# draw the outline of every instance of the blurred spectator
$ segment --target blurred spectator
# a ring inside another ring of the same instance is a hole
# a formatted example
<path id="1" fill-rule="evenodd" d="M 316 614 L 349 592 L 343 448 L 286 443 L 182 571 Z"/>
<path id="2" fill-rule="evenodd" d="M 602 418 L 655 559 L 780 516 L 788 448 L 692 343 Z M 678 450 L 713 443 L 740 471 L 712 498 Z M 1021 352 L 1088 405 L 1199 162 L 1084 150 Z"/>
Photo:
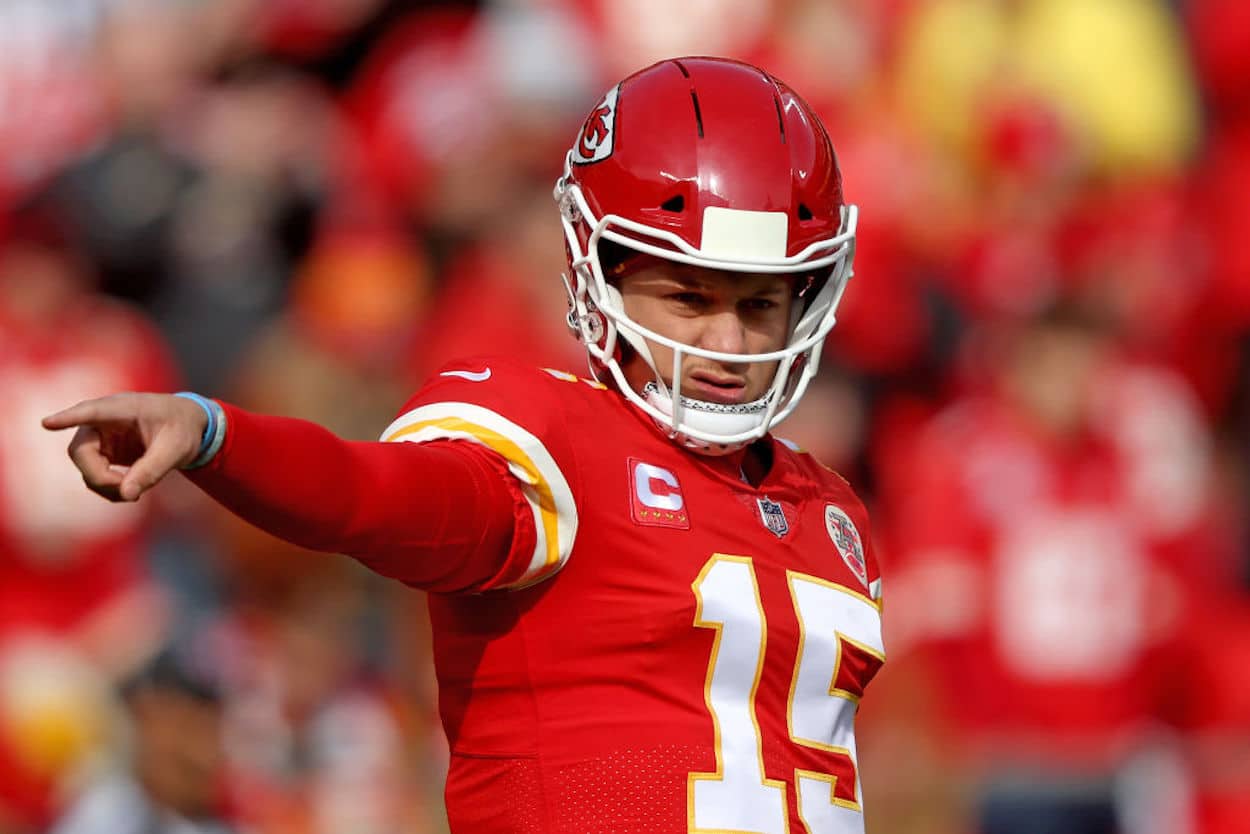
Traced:
<path id="1" fill-rule="evenodd" d="M 365 596 L 357 565 L 318 554 L 307 554 L 318 563 L 313 570 L 289 574 L 287 583 L 270 585 L 265 596 L 238 607 L 219 627 L 216 640 L 228 659 L 231 692 L 225 719 L 231 793 L 241 818 L 257 834 L 322 834 L 436 830 L 442 813 L 435 798 L 422 794 L 418 775 L 422 763 L 441 760 L 422 745 L 429 739 L 428 728 L 406 726 L 404 714 L 384 680 L 367 675 L 358 647 Z"/>
<path id="2" fill-rule="evenodd" d="M 61 204 L 48 194 L 27 204 L 11 218 L 0 251 L 0 378 L 8 399 L 0 441 L 0 535 L 6 580 L 0 587 L 0 628 L 84 629 L 88 620 L 142 581 L 145 507 L 117 508 L 81 496 L 76 480 L 59 471 L 60 443 L 30 425 L 32 416 L 47 408 L 49 401 L 90 397 L 104 390 L 131 389 L 172 390 L 176 374 L 162 341 L 147 322 L 132 309 L 94 293 L 91 272 Z M 103 639 L 98 648 L 117 651 Z"/>
<path id="3" fill-rule="evenodd" d="M 1212 256 L 1195 207 L 1194 186 L 1178 178 L 1144 178 L 1087 192 L 1065 219 L 1059 238 L 1060 254 L 1069 277 L 1069 290 L 1103 309 L 1114 321 L 1125 350 L 1137 357 L 1166 366 L 1182 375 L 1200 400 L 1206 415 L 1218 415 L 1227 408 L 1233 389 L 1236 359 L 1236 338 L 1227 323 L 1228 307 L 1218 312 L 1212 302 L 1219 291 L 1212 280 Z"/>
<path id="4" fill-rule="evenodd" d="M 427 316 L 432 290 L 429 260 L 417 244 L 390 228 L 379 226 L 327 225 L 293 278 L 289 306 L 269 323 L 242 353 L 227 393 L 231 400 L 262 413 L 307 413 L 347 439 L 376 440 L 377 426 L 387 423 L 411 391 L 406 365 L 419 323 Z M 223 548 L 222 563 L 234 600 L 250 604 L 285 592 L 301 576 L 325 568 L 325 558 L 281 542 L 215 508 L 210 512 Z"/>
<path id="5" fill-rule="evenodd" d="M 600 93 L 596 56 L 578 19 L 553 5 L 504 4 L 478 16 L 464 9 L 440 8 L 414 13 L 388 34 L 361 70 L 350 99 L 366 155 L 360 177 L 344 184 L 351 190 L 369 189 L 404 218 L 417 223 L 432 243 L 437 266 L 450 259 L 446 249 L 477 240 L 483 227 L 500 222 L 538 169 L 548 191 L 558 172 L 563 150 L 576 129 L 583 102 Z"/>
<path id="6" fill-rule="evenodd" d="M 272 538 L 223 511 L 214 514 L 231 603 L 216 631 L 230 661 L 232 686 L 227 715 L 233 791 L 240 814 L 257 834 L 439 830 L 442 810 L 436 794 L 445 767 L 442 741 L 431 699 L 429 644 L 389 630 L 401 621 L 419 637 L 426 632 L 423 596 L 359 570 L 356 564 L 303 550 Z M 415 243 L 387 227 L 328 225 L 293 279 L 290 308 L 271 322 L 242 356 L 230 394 L 232 400 L 268 413 L 310 413 L 347 438 L 373 439 L 411 390 L 404 363 L 432 291 L 428 260 Z"/>
<path id="7" fill-rule="evenodd" d="M 270 0 L 245 4 L 249 13 L 250 35 L 264 51 L 303 62 L 315 60 L 340 48 L 389 5 L 398 5 L 387 0 Z"/>
<path id="8" fill-rule="evenodd" d="M 282 308 L 292 267 L 305 252 L 312 238 L 315 212 L 328 182 L 328 169 L 337 141 L 337 118 L 330 100 L 306 80 L 277 68 L 260 66 L 209 89 L 199 111 L 203 121 L 188 126 L 197 132 L 186 137 L 202 170 L 172 220 L 164 287 L 152 301 L 154 313 L 177 350 L 190 380 L 207 391 L 225 387 L 232 365 L 261 327 Z"/>
<path id="9" fill-rule="evenodd" d="M 883 71 L 891 58 L 901 17 L 900 6 L 910 0 L 787 0 L 767 4 L 774 7 L 765 26 L 766 38 L 756 37 L 754 45 L 760 52 L 757 62 L 795 89 L 803 90 L 805 98 L 837 131 L 839 156 L 845 141 L 842 130 L 876 130 L 881 126 L 874 121 L 859 126 L 852 118 L 843 123 L 843 114 L 865 99 L 883 94 L 880 84 L 887 80 Z"/>
<path id="10" fill-rule="evenodd" d="M 71 202 L 106 291 L 142 303 L 152 311 L 176 352 L 189 383 L 200 390 L 219 391 L 236 355 L 261 324 L 281 306 L 290 262 L 303 251 L 331 153 L 334 119 L 329 102 L 309 81 L 265 63 L 242 68 L 215 84 L 202 75 L 213 55 L 197 28 L 201 22 L 193 7 L 141 0 L 112 6 L 100 30 L 96 73 L 118 126 L 113 134 L 59 174 L 57 187 Z"/>
<path id="11" fill-rule="evenodd" d="M 98 663 L 71 640 L 59 635 L 29 631 L 17 634 L 7 633 L 0 642 L 0 830 L 8 834 L 28 834 L 43 831 L 56 818 L 63 803 L 102 762 L 107 760 L 119 745 L 110 680 L 104 676 Z"/>
<path id="12" fill-rule="evenodd" d="M 926 659 L 961 739 L 961 755 L 977 788 L 981 832 L 1056 831 L 1112 834 L 1118 830 L 1184 832 L 1189 821 L 1181 798 L 1161 784 L 1125 792 L 1136 776 L 1157 771 L 1132 767 L 1138 755 L 1149 755 L 1171 686 L 1167 656 L 1183 647 L 1184 623 L 1208 586 L 1228 580 L 1228 565 L 1211 499 L 1210 442 L 1191 394 L 1175 376 L 1159 368 L 1124 360 L 1104 319 L 1079 308 L 1061 307 L 1044 317 L 1009 326 L 976 353 L 985 381 L 932 420 L 912 443 L 901 437 L 897 471 L 882 473 L 893 522 L 894 656 L 916 651 Z M 1154 829 L 1130 823 L 1151 818 Z"/>
<path id="13" fill-rule="evenodd" d="M 921 0 L 906 24 L 900 48 L 900 94 L 915 123 L 946 146 L 963 153 L 975 152 L 984 117 L 983 106 L 1009 90 L 1052 102 L 1080 144 L 1093 169 L 1108 173 L 1178 169 L 1193 150 L 1197 136 L 1197 105 L 1182 43 L 1170 10 L 1164 0 L 1109 0 L 1093 4 L 1077 0 L 1024 0 L 1007 4 L 991 0 Z"/>
<path id="14" fill-rule="evenodd" d="M 218 660 L 190 653 L 189 647 L 180 646 L 166 650 L 125 687 L 124 699 L 130 721 L 130 760 L 86 789 L 52 828 L 51 834 L 227 834 L 236 830 L 230 822 L 224 794 L 225 759 L 222 738 L 223 691 Z"/>
<path id="15" fill-rule="evenodd" d="M 606 63 L 606 74 L 611 77 L 621 77 L 657 61 L 677 55 L 716 55 L 739 56 L 750 52 L 758 45 L 777 4 L 774 0 L 686 0 L 680 15 L 673 15 L 671 4 L 662 0 L 593 0 L 581 5 L 581 11 L 594 27 L 597 42 Z"/>
<path id="16" fill-rule="evenodd" d="M 1197 834 L 1236 834 L 1250 829 L 1250 601 L 1221 589 L 1194 621 L 1184 680 L 1188 684 L 1175 693 L 1191 740 L 1188 752 L 1193 766 Z"/>
<path id="17" fill-rule="evenodd" d="M 834 471 L 848 474 L 856 471 L 864 453 L 867 411 L 863 391 L 857 387 L 853 378 L 842 369 L 826 367 L 810 384 L 804 398 L 786 421 L 778 434 Z"/>
<path id="18" fill-rule="evenodd" d="M 873 681 L 873 698 L 864 701 L 856 718 L 857 731 L 865 737 L 857 752 L 862 774 L 867 831 L 877 834 L 973 834 L 978 830 L 971 820 L 971 800 L 962 770 L 952 764 L 953 754 L 964 743 L 946 711 L 945 697 L 935 686 L 935 677 L 920 657 L 896 654 Z"/>
<path id="19" fill-rule="evenodd" d="M 78 154 L 101 136 L 107 125 L 105 103 L 92 72 L 90 54 L 99 12 L 97 0 L 69 0 L 49 4 L 39 0 L 8 0 L 0 6 L 0 120 L 0 146 L 6 150 L 0 161 L 0 210 L 23 197 L 69 159 Z"/>
<path id="20" fill-rule="evenodd" d="M 164 595 L 148 578 L 145 561 L 150 505 L 120 508 L 81 494 L 79 481 L 62 470 L 63 442 L 38 430 L 38 416 L 53 401 L 76 400 L 119 389 L 172 390 L 176 375 L 164 344 L 150 324 L 135 311 L 94 292 L 91 270 L 63 206 L 49 193 L 27 201 L 9 217 L 0 244 L 0 389 L 6 393 L 6 408 L 0 420 L 0 634 L 0 659 L 33 637 L 64 642 L 66 654 L 80 657 L 107 678 L 125 675 L 154 648 L 168 614 Z M 0 733 L 0 808 L 16 802 L 33 825 L 51 809 L 59 777 L 67 776 L 75 763 L 70 756 L 51 772 L 31 774 L 22 762 L 6 761 L 4 733 Z M 11 797 L 5 787 L 34 775 L 44 788 L 29 786 Z"/>
<path id="21" fill-rule="evenodd" d="M 289 307 L 266 327 L 242 357 L 232 385 L 232 398 L 264 413 L 313 413 L 342 437 L 374 440 L 378 424 L 393 418 L 394 410 L 411 392 L 404 365 L 419 325 L 428 315 L 433 292 L 431 268 L 426 255 L 413 240 L 390 228 L 328 227 L 297 270 L 291 286 Z"/>
<path id="22" fill-rule="evenodd" d="M 435 308 L 422 326 L 408 362 L 410 384 L 415 387 L 451 356 L 469 356 L 501 351 L 541 366 L 578 370 L 585 366 L 585 354 L 570 334 L 563 314 L 567 309 L 567 295 L 560 276 L 566 269 L 560 249 L 549 245 L 553 236 L 558 235 L 558 221 L 545 188 L 530 180 L 527 189 L 513 196 L 512 202 L 497 207 L 499 213 L 493 225 L 481 229 L 476 244 L 463 246 L 448 266 L 444 289 L 435 300 Z"/>

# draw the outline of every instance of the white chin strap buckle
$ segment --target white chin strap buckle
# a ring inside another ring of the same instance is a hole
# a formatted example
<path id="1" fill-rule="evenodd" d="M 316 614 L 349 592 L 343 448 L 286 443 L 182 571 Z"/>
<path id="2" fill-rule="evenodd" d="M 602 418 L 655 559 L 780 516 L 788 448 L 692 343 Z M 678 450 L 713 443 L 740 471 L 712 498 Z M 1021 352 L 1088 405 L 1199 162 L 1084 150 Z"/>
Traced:
<path id="1" fill-rule="evenodd" d="M 682 414 L 680 423 L 673 422 L 673 395 L 653 380 L 645 385 L 641 393 L 646 402 L 667 417 L 667 421 L 655 420 L 662 428 L 671 433 L 674 440 L 693 451 L 711 455 L 723 455 L 744 447 L 756 437 L 763 435 L 763 421 L 767 413 L 771 394 L 746 403 L 716 403 L 681 396 Z M 756 436 L 745 440 L 730 441 L 716 439 L 738 437 L 748 433 Z"/>
<path id="2" fill-rule="evenodd" d="M 693 412 L 728 415 L 750 415 L 761 414 L 766 410 L 769 399 L 768 395 L 749 402 L 739 403 L 719 403 L 694 399 L 683 395 L 680 398 L 683 409 Z M 656 382 L 650 381 L 644 386 L 643 393 L 644 398 L 655 403 L 671 417 L 672 411 L 671 402 L 671 394 L 662 390 Z"/>

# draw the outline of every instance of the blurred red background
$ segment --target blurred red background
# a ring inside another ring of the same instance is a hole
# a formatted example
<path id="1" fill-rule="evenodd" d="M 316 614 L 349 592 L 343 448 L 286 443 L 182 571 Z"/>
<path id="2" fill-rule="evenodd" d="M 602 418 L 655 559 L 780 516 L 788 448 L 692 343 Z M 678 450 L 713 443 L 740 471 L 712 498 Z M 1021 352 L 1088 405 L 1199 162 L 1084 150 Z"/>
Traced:
<path id="1" fill-rule="evenodd" d="M 0 524 L 0 833 L 108 831 L 138 783 L 190 816 L 264 834 L 440 831 L 444 745 L 437 725 L 422 595 L 373 577 L 350 561 L 299 552 L 238 524 L 179 481 L 134 508 L 109 507 L 86 492 L 37 418 L 68 402 L 118 389 L 195 390 L 259 410 L 313 418 L 349 438 L 372 439 L 430 370 L 457 353 L 503 351 L 578 371 L 586 360 L 564 328 L 563 251 L 550 189 L 582 116 L 612 81 L 663 56 L 716 53 L 755 61 L 799 90 L 825 117 L 861 220 L 856 271 L 816 384 L 781 432 L 844 473 L 871 505 L 886 577 L 887 664 L 862 705 L 860 749 L 869 833 L 990 834 L 1055 830 L 1219 834 L 1250 831 L 1250 89 L 1250 7 L 1239 0 L 642 0 L 439 2 L 388 0 L 10 0 L 0 5 Z"/>

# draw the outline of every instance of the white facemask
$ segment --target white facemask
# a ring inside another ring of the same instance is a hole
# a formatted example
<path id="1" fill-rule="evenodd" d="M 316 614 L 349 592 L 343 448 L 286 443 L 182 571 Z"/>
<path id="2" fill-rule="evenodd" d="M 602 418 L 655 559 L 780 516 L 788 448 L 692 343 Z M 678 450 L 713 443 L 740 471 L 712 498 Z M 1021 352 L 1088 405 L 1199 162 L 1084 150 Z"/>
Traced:
<path id="1" fill-rule="evenodd" d="M 558 181 L 555 190 L 574 273 L 564 278 L 570 301 L 569 324 L 586 348 L 597 376 L 605 370 L 624 396 L 664 428 L 676 442 L 703 454 L 727 454 L 761 437 L 792 412 L 816 373 L 824 339 L 835 323 L 835 311 L 852 272 L 857 211 L 854 206 L 844 206 L 840 233 L 793 256 L 776 259 L 730 258 L 695 249 L 673 233 L 613 215 L 595 218 L 576 183 L 570 182 L 568 162 L 565 176 Z M 643 326 L 626 314 L 619 290 L 607 282 L 597 251 L 602 238 L 639 252 L 694 266 L 739 272 L 785 274 L 811 273 L 827 268 L 830 274 L 811 297 L 797 302 L 786 345 L 780 350 L 757 354 L 729 354 L 700 348 L 668 338 Z M 702 401 L 681 395 L 682 361 L 689 356 L 733 364 L 776 363 L 777 369 L 766 393 L 754 402 L 728 405 Z M 656 374 L 640 393 L 627 380 L 617 358 L 619 351 L 618 338 L 623 339 Z M 647 343 L 662 345 L 673 351 L 673 368 L 658 368 Z M 577 229 L 579 224 L 590 230 L 583 248 Z"/>

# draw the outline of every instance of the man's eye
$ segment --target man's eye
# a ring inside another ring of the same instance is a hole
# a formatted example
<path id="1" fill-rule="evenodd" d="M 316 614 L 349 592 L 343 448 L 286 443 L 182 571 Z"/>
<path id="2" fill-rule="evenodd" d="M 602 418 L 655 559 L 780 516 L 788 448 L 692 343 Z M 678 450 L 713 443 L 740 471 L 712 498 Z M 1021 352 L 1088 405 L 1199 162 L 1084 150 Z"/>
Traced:
<path id="1" fill-rule="evenodd" d="M 770 298 L 760 297 L 747 299 L 744 303 L 745 307 L 749 310 L 754 311 L 765 311 L 773 309 L 777 307 L 778 303 L 774 300 Z"/>
<path id="2" fill-rule="evenodd" d="M 695 292 L 679 292 L 670 294 L 669 298 L 677 303 L 688 306 L 700 306 L 704 304 L 705 300 L 704 296 Z"/>

